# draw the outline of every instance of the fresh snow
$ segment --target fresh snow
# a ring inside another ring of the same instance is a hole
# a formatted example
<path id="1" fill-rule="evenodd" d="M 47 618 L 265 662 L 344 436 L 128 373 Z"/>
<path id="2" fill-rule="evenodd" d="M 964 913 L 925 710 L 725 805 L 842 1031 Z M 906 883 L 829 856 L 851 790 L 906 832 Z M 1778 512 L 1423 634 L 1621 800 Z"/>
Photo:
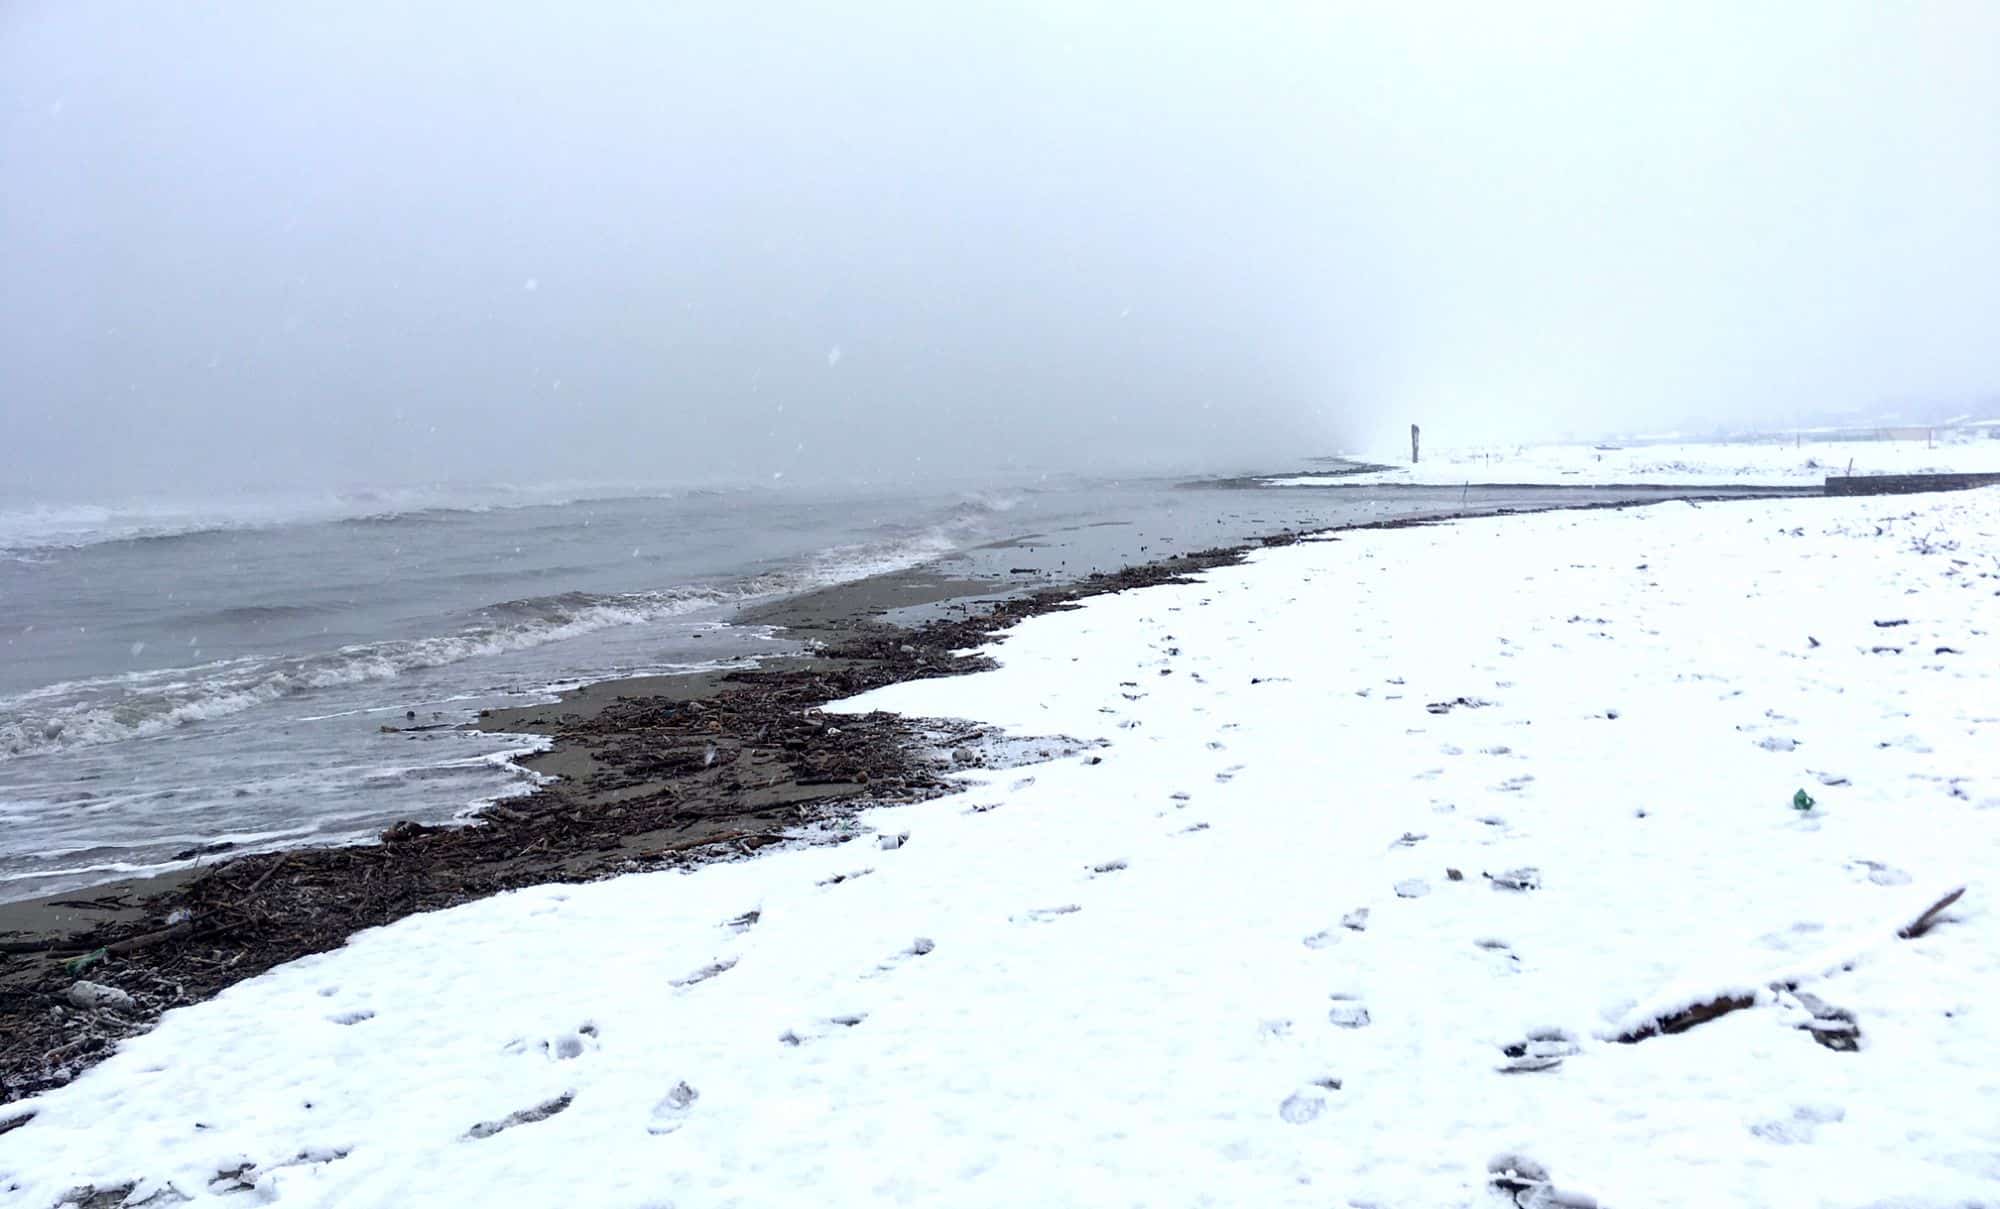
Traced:
<path id="1" fill-rule="evenodd" d="M 2000 441 L 1985 439 L 1933 445 L 1922 440 L 1830 441 L 1636 445 L 1616 448 L 1564 445 L 1425 451 L 1423 462 L 1360 475 L 1279 477 L 1262 480 L 1269 486 L 1301 487 L 1404 483 L 1420 485 L 1627 485 L 1640 483 L 1684 486 L 1722 485 L 1817 486 L 1828 476 L 1855 475 L 2000 472 Z"/>
<path id="2" fill-rule="evenodd" d="M 1091 745 L 1039 766 L 969 772 L 954 796 L 862 814 L 854 838 L 679 871 L 524 890 L 376 929 L 175 1013 L 70 1086 L 0 1112 L 35 1119 L 0 1136 L 0 1203 L 40 1208 L 137 1180 L 127 1204 L 746 1206 L 940 1205 L 1495 1206 L 1508 1203 L 1631 1206 L 1959 1206 L 2000 1201 L 2000 947 L 1992 873 L 2000 856 L 2000 490 L 1934 496 L 1723 504 L 1485 519 L 1394 532 L 1355 532 L 1256 553 L 1247 564 L 1024 621 L 997 646 L 998 671 L 893 686 L 842 706 L 964 718 Z M 1753 1004 L 1688 1031 L 1621 1045 L 1608 1037 L 1729 991 Z M 1858 1053 L 1817 1045 L 1806 1025 L 1835 1008 L 1860 1029 Z M 1894 933 L 1958 885 L 1968 890 L 1920 939 Z"/>

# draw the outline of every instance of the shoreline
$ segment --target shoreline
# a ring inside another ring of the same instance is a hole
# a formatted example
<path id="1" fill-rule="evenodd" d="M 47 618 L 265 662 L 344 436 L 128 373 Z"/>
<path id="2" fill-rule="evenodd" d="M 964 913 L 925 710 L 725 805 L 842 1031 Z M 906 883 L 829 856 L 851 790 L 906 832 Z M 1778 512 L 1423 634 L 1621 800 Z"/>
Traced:
<path id="1" fill-rule="evenodd" d="M 946 790 L 953 749 L 972 735 L 941 736 L 897 714 L 815 717 L 820 706 L 886 685 L 982 670 L 989 660 L 965 653 L 1029 616 L 1070 608 L 1091 597 L 1170 582 L 1314 532 L 1410 528 L 1473 515 L 1509 515 L 1525 509 L 1495 506 L 1333 525 L 1167 557 L 1044 587 L 949 575 L 934 565 L 824 589 L 745 610 L 739 622 L 778 626 L 819 646 L 809 656 L 773 658 L 752 669 L 596 682 L 548 704 L 491 711 L 481 729 L 548 736 L 552 746 L 521 763 L 562 779 L 471 813 L 472 826 L 394 825 L 374 844 L 278 850 L 41 900 L 0 904 L 1 1105 L 67 1082 L 170 1008 L 192 1003 L 289 960 L 338 947 L 354 932 L 513 889 L 744 856 L 776 843 L 813 841 L 813 828 L 859 807 L 917 801 Z M 129 1014 L 50 1014 L 76 976 L 63 961 L 79 956 L 135 998 Z M 1661 500 L 1765 499 L 1787 493 L 1749 491 L 1713 495 L 1667 488 Z M 1586 509 L 1639 507 L 1658 499 L 1571 504 Z M 1027 539 L 1010 539 L 992 550 L 1018 550 Z"/>
<path id="2" fill-rule="evenodd" d="M 0 1110 L 0 1180 L 30 1203 L 247 1191 L 320 1203 L 1013 1200 L 1055 1171 L 1066 1188 L 1117 1187 L 1126 1200 L 1321 1205 L 1333 1194 L 1381 1205 L 1481 1199 L 1754 1204 L 1899 1202 L 1920 1187 L 1953 1203 L 1980 1201 L 1991 1130 L 1972 1105 L 2000 1053 L 1992 887 L 1980 875 L 2000 852 L 1992 593 L 2000 490 L 1916 498 L 1548 513 L 1509 520 L 1347 530 L 1251 552 L 1242 563 L 1044 613 L 999 634 L 981 673 L 904 679 L 789 721 L 826 723 L 828 741 L 795 754 L 838 756 L 847 728 L 883 711 L 952 736 L 986 765 L 950 775 L 950 792 L 913 804 L 866 808 L 796 834 L 752 858 L 684 865 L 678 875 L 554 882 L 404 919 L 270 972 L 122 1042 L 87 1078 Z M 602 685 L 604 735 L 575 707 L 566 728 L 606 742 L 615 729 L 652 731 L 629 751 L 700 756 L 717 731 L 735 731 L 723 705 L 650 699 Z"/>

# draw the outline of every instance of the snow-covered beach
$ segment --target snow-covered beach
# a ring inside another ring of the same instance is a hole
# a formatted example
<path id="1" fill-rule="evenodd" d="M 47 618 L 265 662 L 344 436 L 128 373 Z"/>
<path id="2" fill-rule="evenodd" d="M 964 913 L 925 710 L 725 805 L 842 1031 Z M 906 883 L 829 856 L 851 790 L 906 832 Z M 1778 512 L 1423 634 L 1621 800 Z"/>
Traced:
<path id="1" fill-rule="evenodd" d="M 1489 1205 L 1969 1205 L 2000 1199 L 2000 958 L 1991 872 L 2000 856 L 2000 489 L 1948 495 L 1739 503 L 1477 519 L 1397 531 L 1352 531 L 1256 553 L 1243 565 L 1029 619 L 997 645 L 998 671 L 891 686 L 840 707 L 959 718 L 1090 745 L 1051 763 L 964 773 L 958 794 L 860 815 L 847 838 L 694 869 L 519 891 L 380 928 L 178 1011 L 69 1086 L 0 1110 L 0 1203 L 33 1206 L 257 1199 L 293 1205 Z M 1753 1002 L 1685 1032 L 1624 1043 L 1666 1012 L 1732 992 Z M 1967 890 L 1921 937 L 1896 933 L 1957 887 Z"/>
<path id="2" fill-rule="evenodd" d="M 1511 445 L 1424 450 L 1420 462 L 1404 465 L 1408 448 L 1387 450 L 1376 456 L 1390 468 L 1361 474 L 1281 476 L 1264 480 L 1272 486 L 1347 486 L 1397 484 L 1437 486 L 1513 484 L 1584 485 L 1618 484 L 1812 486 L 1831 476 L 2000 472 L 2000 442 L 1992 439 L 1926 440 L 1810 440 L 1794 439 L 1729 442 Z"/>

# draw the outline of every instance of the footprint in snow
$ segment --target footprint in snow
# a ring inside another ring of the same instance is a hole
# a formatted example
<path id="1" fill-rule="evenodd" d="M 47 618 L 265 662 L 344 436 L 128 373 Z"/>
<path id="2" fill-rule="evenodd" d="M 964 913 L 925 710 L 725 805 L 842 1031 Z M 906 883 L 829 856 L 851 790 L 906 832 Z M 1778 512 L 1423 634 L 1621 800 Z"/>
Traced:
<path id="1" fill-rule="evenodd" d="M 1108 861 L 1091 865 L 1090 870 L 1093 876 L 1100 876 L 1128 869 L 1128 863 L 1121 858 Z"/>
<path id="2" fill-rule="evenodd" d="M 1845 1113 L 1843 1106 L 1828 1105 L 1804 1105 L 1795 1107 L 1790 1117 L 1768 1120 L 1750 1125 L 1750 1132 L 1759 1138 L 1782 1145 L 1809 1143 L 1813 1141 L 1819 1125 L 1844 1121 Z"/>
<path id="3" fill-rule="evenodd" d="M 1197 822 L 1176 832 L 1175 834 L 1184 835 L 1209 830 L 1210 824 L 1206 822 Z"/>
<path id="4" fill-rule="evenodd" d="M 350 1026 L 373 1019 L 376 1014 L 372 1009 L 356 1009 L 332 1015 L 326 1018 L 334 1024 Z"/>
<path id="5" fill-rule="evenodd" d="M 1328 1022 L 1340 1028 L 1356 1029 L 1368 1026 L 1371 1022 L 1371 1016 L 1366 1006 L 1358 1002 L 1358 997 L 1348 993 L 1334 993 L 1329 996 L 1334 1002 L 1328 1013 Z"/>
<path id="6" fill-rule="evenodd" d="M 872 979 L 892 972 L 909 960 L 927 955 L 936 949 L 935 942 L 928 937 L 916 937 L 910 945 L 877 966 L 862 977 Z"/>
<path id="7" fill-rule="evenodd" d="M 1556 1069 L 1568 1057 L 1578 1054 L 1580 1049 L 1573 1034 L 1560 1028 L 1546 1027 L 1530 1030 L 1523 1041 L 1512 1043 L 1503 1047 L 1502 1052 L 1507 1061 L 1496 1068 L 1501 1073 L 1527 1073 Z"/>
<path id="8" fill-rule="evenodd" d="M 1279 1113 L 1281 1119 L 1290 1124 L 1306 1124 L 1319 1117 L 1327 1106 L 1325 1096 L 1298 1092 L 1289 1096 L 1280 1104 Z"/>
<path id="9" fill-rule="evenodd" d="M 1509 974 L 1516 974 L 1520 972 L 1521 959 L 1512 949 L 1510 943 L 1497 938 L 1486 937 L 1475 939 L 1473 944 L 1486 955 L 1488 964 L 1496 973 Z"/>
<path id="10" fill-rule="evenodd" d="M 551 1061 L 572 1060 L 582 1055 L 586 1049 L 595 1045 L 600 1031 L 593 1021 L 585 1021 L 572 1032 L 562 1033 L 536 1042 L 533 1048 Z M 502 1046 L 502 1053 L 517 1054 L 528 1052 L 531 1047 L 525 1038 L 516 1037 Z"/>
<path id="11" fill-rule="evenodd" d="M 761 909 L 753 909 L 743 913 L 724 922 L 722 926 L 735 933 L 742 933 L 758 923 L 761 918 Z"/>
<path id="12" fill-rule="evenodd" d="M 851 1013 L 824 1018 L 817 1027 L 808 1028 L 804 1032 L 788 1029 L 779 1036 L 778 1040 L 782 1045 L 795 1048 L 831 1035 L 834 1031 L 854 1028 L 866 1019 L 866 1013 Z"/>
<path id="13" fill-rule="evenodd" d="M 837 885 L 874 873 L 873 867 L 861 869 L 850 873 L 837 874 L 817 882 L 816 885 L 822 887 L 828 887 Z"/>
<path id="14" fill-rule="evenodd" d="M 1483 874 L 1494 890 L 1523 892 L 1539 889 L 1542 884 L 1538 868 L 1530 866 L 1523 866 L 1496 874 Z"/>
<path id="15" fill-rule="evenodd" d="M 648 1133 L 658 1136 L 669 1134 L 677 1130 L 685 1123 L 694 1103 L 699 1097 L 698 1091 L 684 1081 L 676 1084 L 652 1109 L 647 1128 Z"/>
<path id="16" fill-rule="evenodd" d="M 677 988 L 691 986 L 714 978 L 732 969 L 739 959 L 731 957 L 712 962 L 685 976 L 671 981 L 670 985 Z"/>
<path id="17" fill-rule="evenodd" d="M 1247 765 L 1237 764 L 1216 773 L 1215 780 L 1219 783 L 1227 783 L 1233 780 L 1234 776 L 1245 769 Z"/>
<path id="18" fill-rule="evenodd" d="M 1076 904 L 1066 904 L 1059 906 L 1033 909 L 1010 917 L 1010 922 L 1021 923 L 1036 923 L 1045 922 L 1062 916 L 1079 912 L 1082 908 Z"/>

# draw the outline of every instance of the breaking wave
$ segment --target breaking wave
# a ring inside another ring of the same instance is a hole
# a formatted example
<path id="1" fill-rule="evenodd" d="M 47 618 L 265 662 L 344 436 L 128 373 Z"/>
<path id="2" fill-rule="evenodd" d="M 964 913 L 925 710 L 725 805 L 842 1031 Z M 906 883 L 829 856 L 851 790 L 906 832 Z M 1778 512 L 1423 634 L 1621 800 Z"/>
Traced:
<path id="1" fill-rule="evenodd" d="M 126 504 L 47 504 L 0 510 L 0 556 L 34 562 L 36 555 L 109 543 L 190 538 L 204 535 L 330 523 L 383 524 L 469 513 L 637 498 L 695 498 L 728 493 L 709 489 L 675 489 L 629 485 L 556 483 L 539 485 L 429 486 L 386 489 L 255 495 L 199 503 L 153 502 Z"/>
<path id="2" fill-rule="evenodd" d="M 524 650 L 614 627 L 652 624 L 699 611 L 798 593 L 908 568 L 949 552 L 956 544 L 945 527 L 897 540 L 828 550 L 801 567 L 772 571 L 729 582 L 603 595 L 576 592 L 504 602 L 479 611 L 468 623 L 448 634 L 351 645 L 323 653 L 275 658 L 244 658 L 54 684 L 0 700 L 0 760 L 157 735 L 187 724 L 225 717 L 314 690 L 381 681 L 474 658 Z"/>

